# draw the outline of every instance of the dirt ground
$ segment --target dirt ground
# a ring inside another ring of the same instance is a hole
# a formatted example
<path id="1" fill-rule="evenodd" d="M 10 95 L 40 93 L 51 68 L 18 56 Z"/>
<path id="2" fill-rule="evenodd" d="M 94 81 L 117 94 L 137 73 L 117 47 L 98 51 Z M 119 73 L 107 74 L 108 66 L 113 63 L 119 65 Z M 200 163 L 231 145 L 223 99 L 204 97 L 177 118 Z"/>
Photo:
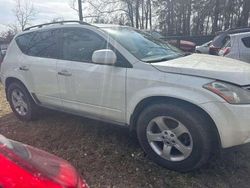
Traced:
<path id="1" fill-rule="evenodd" d="M 87 181 L 90 187 L 114 187 L 118 188 L 139 187 L 164 187 L 175 188 L 184 187 L 190 188 L 209 187 L 213 188 L 217 187 L 230 188 L 235 187 L 240 188 L 249 187 L 250 183 L 250 144 L 240 148 L 236 151 L 226 151 L 217 159 L 212 161 L 206 166 L 194 172 L 183 174 L 167 170 L 151 162 L 143 153 L 136 138 L 130 135 L 128 129 L 114 125 L 70 115 L 48 111 L 42 115 L 39 120 L 27 123 L 19 121 L 14 115 L 10 109 L 4 94 L 3 87 L 0 85 L 0 133 L 9 138 L 34 146 L 52 153 L 67 160 L 73 164 L 84 177 Z"/>

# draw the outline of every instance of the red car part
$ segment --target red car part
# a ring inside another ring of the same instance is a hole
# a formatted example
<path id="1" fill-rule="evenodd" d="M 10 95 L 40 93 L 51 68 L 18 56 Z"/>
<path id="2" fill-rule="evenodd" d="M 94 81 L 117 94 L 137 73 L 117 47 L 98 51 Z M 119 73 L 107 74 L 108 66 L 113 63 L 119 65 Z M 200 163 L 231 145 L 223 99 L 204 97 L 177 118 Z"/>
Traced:
<path id="1" fill-rule="evenodd" d="M 209 45 L 209 54 L 214 55 L 218 55 L 218 51 L 219 52 L 221 48 L 213 46 L 212 44 L 210 47 Z"/>
<path id="2" fill-rule="evenodd" d="M 46 152 L 24 144 L 7 139 L 0 135 L 0 187 L 3 188 L 68 188 L 87 188 L 88 186 L 84 180 L 80 177 L 74 167 L 66 161 Z"/>
<path id="3" fill-rule="evenodd" d="M 225 56 L 230 53 L 231 49 L 232 48 L 228 47 L 224 49 L 223 50 L 223 56 Z"/>

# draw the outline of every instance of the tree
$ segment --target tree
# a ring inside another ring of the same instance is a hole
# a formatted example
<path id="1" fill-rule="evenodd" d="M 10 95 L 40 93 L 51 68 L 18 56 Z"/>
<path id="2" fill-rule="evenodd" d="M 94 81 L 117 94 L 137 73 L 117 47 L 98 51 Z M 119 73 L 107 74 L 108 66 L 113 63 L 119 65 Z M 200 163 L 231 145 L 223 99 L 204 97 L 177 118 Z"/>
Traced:
<path id="1" fill-rule="evenodd" d="M 218 23 L 220 11 L 220 0 L 216 0 L 215 2 L 214 13 L 214 18 L 212 27 L 212 31 L 213 35 L 217 30 L 218 32 Z"/>
<path id="2" fill-rule="evenodd" d="M 187 13 L 184 27 L 185 31 L 184 33 L 188 35 L 190 34 L 190 27 L 191 21 L 192 7 L 192 0 L 188 0 L 186 3 L 187 9 Z"/>
<path id="3" fill-rule="evenodd" d="M 139 12 L 140 2 L 139 0 L 136 0 L 135 10 L 136 14 L 135 21 L 136 19 L 136 28 L 139 28 L 139 24 L 140 14 Z"/>
<path id="4" fill-rule="evenodd" d="M 6 31 L 1 33 L 0 36 L 1 41 L 3 41 L 7 43 L 10 43 L 12 39 L 13 39 L 16 34 L 16 32 L 12 29 L 10 28 Z"/>
<path id="5" fill-rule="evenodd" d="M 98 23 L 110 23 L 127 25 L 141 29 L 158 29 L 164 35 L 203 35 L 214 34 L 218 31 L 225 30 L 229 28 L 241 27 L 245 27 L 249 25 L 250 9 L 250 0 L 81 0 L 85 9 L 87 9 L 84 18 L 92 18 L 90 21 Z M 71 0 L 75 2 L 77 0 Z"/>
<path id="6" fill-rule="evenodd" d="M 35 18 L 36 12 L 32 3 L 28 0 L 16 0 L 16 6 L 14 10 L 14 13 L 17 20 L 18 25 L 23 31 L 29 24 L 30 26 L 30 22 Z"/>
<path id="7" fill-rule="evenodd" d="M 82 8 L 82 1 L 80 0 L 78 0 L 78 5 L 79 19 L 81 21 L 83 21 L 83 17 Z"/>
<path id="8" fill-rule="evenodd" d="M 230 22 L 231 16 L 233 12 L 233 1 L 235 0 L 227 0 L 225 6 L 224 18 L 225 20 L 224 29 L 228 29 L 230 26 Z"/>
<path id="9" fill-rule="evenodd" d="M 244 0 L 243 2 L 243 6 L 241 15 L 238 26 L 244 26 L 244 27 L 248 26 L 248 23 L 250 11 L 250 0 Z"/>
<path id="10" fill-rule="evenodd" d="M 115 19 L 118 23 L 125 23 L 124 16 L 124 14 L 127 14 L 127 10 L 124 5 L 122 1 L 123 0 L 81 0 L 83 10 L 89 10 L 87 11 L 83 12 L 83 16 L 82 16 L 84 20 L 97 23 L 113 23 Z M 77 2 L 80 0 L 71 0 L 70 5 L 70 7 L 78 13 L 79 13 L 79 11 L 77 7 Z"/>

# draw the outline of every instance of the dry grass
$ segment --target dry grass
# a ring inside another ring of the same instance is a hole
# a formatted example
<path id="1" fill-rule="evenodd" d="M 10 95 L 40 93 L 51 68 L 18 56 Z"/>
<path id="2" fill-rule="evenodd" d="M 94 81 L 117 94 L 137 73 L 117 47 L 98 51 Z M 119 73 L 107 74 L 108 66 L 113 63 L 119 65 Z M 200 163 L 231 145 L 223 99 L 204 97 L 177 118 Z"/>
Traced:
<path id="1" fill-rule="evenodd" d="M 49 111 L 44 114 L 38 121 L 26 123 L 18 120 L 11 111 L 6 101 L 2 86 L 0 86 L 0 133 L 12 139 L 26 143 L 53 153 L 71 162 L 85 178 L 91 187 L 117 187 L 121 188 L 136 187 L 199 187 L 240 187 L 249 187 L 250 181 L 250 146 L 244 146 L 237 151 L 224 153 L 219 159 L 212 161 L 205 167 L 195 172 L 184 174 L 169 171 L 154 164 L 145 157 L 137 141 L 134 137 L 129 136 L 129 131 L 125 128 L 61 113 L 57 113 Z"/>

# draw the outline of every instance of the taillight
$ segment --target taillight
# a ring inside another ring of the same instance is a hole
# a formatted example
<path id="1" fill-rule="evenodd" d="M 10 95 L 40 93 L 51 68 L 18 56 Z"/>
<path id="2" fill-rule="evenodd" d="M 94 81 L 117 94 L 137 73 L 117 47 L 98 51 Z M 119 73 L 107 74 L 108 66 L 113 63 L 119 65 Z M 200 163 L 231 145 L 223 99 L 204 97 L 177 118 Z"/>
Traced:
<path id="1" fill-rule="evenodd" d="M 0 137 L 0 154 L 3 154 L 5 156 L 19 167 L 23 169 L 26 172 L 32 175 L 33 179 L 41 181 L 41 185 L 47 185 L 51 188 L 53 183 L 55 185 L 52 187 L 75 188 L 83 188 L 88 187 L 86 183 L 81 178 L 78 174 L 74 167 L 68 163 L 68 162 L 53 155 L 43 151 L 30 146 L 26 145 L 10 140 L 5 140 L 4 145 L 1 141 L 1 134 Z M 38 187 L 44 187 L 40 186 Z"/>
<path id="2" fill-rule="evenodd" d="M 209 47 L 209 51 L 211 55 L 218 55 L 218 53 L 220 49 L 219 47 L 215 47 L 214 45 L 210 45 Z"/>
<path id="3" fill-rule="evenodd" d="M 29 162 L 38 170 L 43 174 L 54 181 L 67 188 L 76 187 L 78 182 L 78 175 L 76 171 L 73 166 L 72 166 L 66 161 L 48 153 L 32 147 L 28 146 L 26 146 L 30 154 L 30 157 L 28 161 Z"/>
<path id="4" fill-rule="evenodd" d="M 230 53 L 231 49 L 232 48 L 229 47 L 225 48 L 223 55 L 224 56 L 225 56 Z"/>

